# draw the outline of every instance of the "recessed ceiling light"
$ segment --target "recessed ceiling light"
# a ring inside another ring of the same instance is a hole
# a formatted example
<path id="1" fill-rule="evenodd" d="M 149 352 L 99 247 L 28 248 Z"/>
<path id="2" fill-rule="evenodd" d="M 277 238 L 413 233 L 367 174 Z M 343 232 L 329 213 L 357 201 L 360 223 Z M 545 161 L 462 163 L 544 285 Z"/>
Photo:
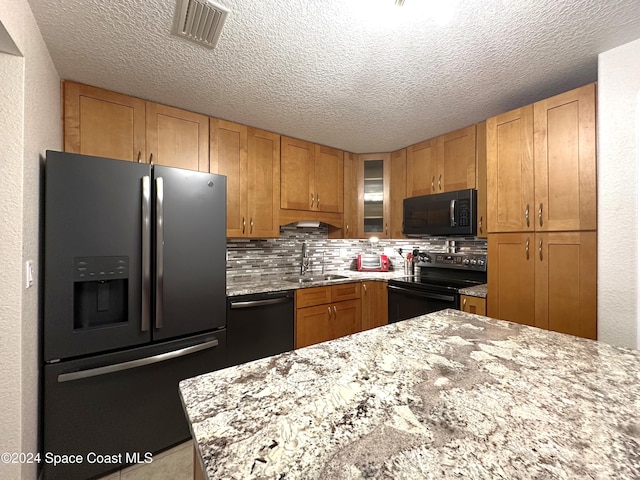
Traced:
<path id="1" fill-rule="evenodd" d="M 403 6 L 405 0 L 395 0 L 395 5 L 399 7 Z"/>

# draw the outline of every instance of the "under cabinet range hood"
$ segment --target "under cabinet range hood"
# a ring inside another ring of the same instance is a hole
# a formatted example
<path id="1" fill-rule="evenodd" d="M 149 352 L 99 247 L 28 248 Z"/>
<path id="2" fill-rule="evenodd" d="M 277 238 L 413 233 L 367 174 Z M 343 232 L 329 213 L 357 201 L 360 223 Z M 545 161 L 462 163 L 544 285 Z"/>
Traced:
<path id="1" fill-rule="evenodd" d="M 476 220 L 477 210 L 477 192 L 474 188 L 431 195 L 427 195 L 407 198 L 403 202 L 403 233 L 408 236 L 475 236 L 477 232 Z"/>

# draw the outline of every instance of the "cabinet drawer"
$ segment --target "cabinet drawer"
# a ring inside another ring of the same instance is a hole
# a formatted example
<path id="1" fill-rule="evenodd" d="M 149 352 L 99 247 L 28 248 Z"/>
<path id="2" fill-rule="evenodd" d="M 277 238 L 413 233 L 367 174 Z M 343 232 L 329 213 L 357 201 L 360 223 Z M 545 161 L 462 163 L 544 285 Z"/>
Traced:
<path id="1" fill-rule="evenodd" d="M 347 284 L 331 285 L 331 302 L 337 302 L 347 300 L 356 299 L 360 298 L 360 283 L 345 283 Z"/>
<path id="2" fill-rule="evenodd" d="M 320 287 L 316 287 L 300 289 L 296 290 L 296 308 L 302 308 L 330 303 L 332 298 L 332 291 L 330 286 L 324 286 Z"/>

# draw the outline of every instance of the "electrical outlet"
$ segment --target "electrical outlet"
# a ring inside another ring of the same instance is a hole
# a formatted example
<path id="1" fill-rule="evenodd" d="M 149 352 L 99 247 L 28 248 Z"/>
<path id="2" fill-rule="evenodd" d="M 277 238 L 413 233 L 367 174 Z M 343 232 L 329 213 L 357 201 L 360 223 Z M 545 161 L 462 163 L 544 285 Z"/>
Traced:
<path id="1" fill-rule="evenodd" d="M 25 288 L 30 288 L 33 284 L 33 261 L 28 259 L 25 263 Z"/>

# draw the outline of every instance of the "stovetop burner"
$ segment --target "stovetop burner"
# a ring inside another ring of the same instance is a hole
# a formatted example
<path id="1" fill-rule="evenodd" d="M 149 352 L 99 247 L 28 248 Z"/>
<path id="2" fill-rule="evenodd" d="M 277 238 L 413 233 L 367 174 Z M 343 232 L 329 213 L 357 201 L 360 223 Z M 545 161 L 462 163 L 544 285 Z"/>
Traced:
<path id="1" fill-rule="evenodd" d="M 421 252 L 418 257 L 421 260 L 417 263 L 419 275 L 401 277 L 389 280 L 388 284 L 416 289 L 449 292 L 456 292 L 460 289 L 474 286 L 486 283 L 486 254 L 465 254 L 429 253 Z"/>

